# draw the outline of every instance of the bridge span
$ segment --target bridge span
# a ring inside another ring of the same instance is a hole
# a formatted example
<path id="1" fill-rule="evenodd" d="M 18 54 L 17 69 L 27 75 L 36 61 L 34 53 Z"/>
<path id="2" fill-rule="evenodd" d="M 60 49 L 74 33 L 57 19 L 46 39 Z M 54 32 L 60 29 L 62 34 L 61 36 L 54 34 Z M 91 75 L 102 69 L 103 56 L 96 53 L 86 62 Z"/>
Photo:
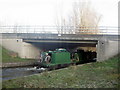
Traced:
<path id="1" fill-rule="evenodd" d="M 71 50 L 80 47 L 94 47 L 96 48 L 97 56 L 97 61 L 102 61 L 107 59 L 117 54 L 118 52 L 118 42 L 119 40 L 118 35 L 112 35 L 90 34 L 60 34 L 43 33 L 45 34 L 39 33 L 1 33 L 0 36 L 2 38 L 1 41 L 2 46 L 8 49 L 18 53 L 20 57 L 25 58 L 38 58 L 38 57 L 42 51 L 47 50 L 53 50 L 57 48 L 65 48 L 69 50 Z"/>

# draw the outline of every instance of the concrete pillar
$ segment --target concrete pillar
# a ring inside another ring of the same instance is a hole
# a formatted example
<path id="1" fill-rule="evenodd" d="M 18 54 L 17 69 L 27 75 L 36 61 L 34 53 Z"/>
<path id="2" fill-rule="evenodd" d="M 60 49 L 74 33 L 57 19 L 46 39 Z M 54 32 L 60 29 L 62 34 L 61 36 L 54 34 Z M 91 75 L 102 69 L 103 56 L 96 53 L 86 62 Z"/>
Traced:
<path id="1" fill-rule="evenodd" d="M 118 54 L 118 41 L 112 41 L 104 40 L 100 40 L 99 42 L 98 40 L 97 51 L 97 61 L 101 61 L 106 60 L 112 57 L 117 54 Z"/>

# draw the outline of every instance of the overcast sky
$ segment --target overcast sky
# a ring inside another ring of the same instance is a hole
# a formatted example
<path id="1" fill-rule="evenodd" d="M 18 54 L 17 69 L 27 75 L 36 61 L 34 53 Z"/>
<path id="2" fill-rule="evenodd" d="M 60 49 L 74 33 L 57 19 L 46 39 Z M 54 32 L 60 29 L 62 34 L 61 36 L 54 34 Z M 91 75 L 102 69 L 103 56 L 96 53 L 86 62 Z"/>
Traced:
<path id="1" fill-rule="evenodd" d="M 61 14 L 66 17 L 69 14 L 72 7 L 72 3 L 79 0 L 0 0 L 0 23 L 6 25 L 4 24 L 12 25 L 16 24 L 25 25 L 55 25 L 55 23 L 57 16 Z M 103 26 L 117 26 L 118 24 L 118 1 L 120 0 L 87 0 L 92 2 L 92 6 L 98 14 L 102 16 L 101 19 L 100 24 L 98 25 Z M 84 1 L 86 0 L 82 0 Z"/>

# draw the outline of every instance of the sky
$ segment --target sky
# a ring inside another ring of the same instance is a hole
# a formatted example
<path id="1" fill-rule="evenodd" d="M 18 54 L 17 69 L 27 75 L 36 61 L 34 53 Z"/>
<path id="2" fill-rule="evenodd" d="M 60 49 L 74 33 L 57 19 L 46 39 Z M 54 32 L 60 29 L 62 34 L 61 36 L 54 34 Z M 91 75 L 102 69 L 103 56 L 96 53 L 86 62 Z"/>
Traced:
<path id="1" fill-rule="evenodd" d="M 67 17 L 69 15 L 72 8 L 72 3 L 80 0 L 0 0 L 0 24 L 3 25 L 33 25 L 50 26 L 54 26 L 56 24 L 56 20 L 59 16 L 63 15 L 63 17 Z M 97 14 L 101 16 L 101 20 L 100 21 L 99 26 L 113 26 L 117 27 L 118 25 L 118 1 L 120 0 L 87 0 L 91 2 L 92 6 L 95 10 L 97 13 Z M 84 1 L 86 0 L 82 0 Z"/>

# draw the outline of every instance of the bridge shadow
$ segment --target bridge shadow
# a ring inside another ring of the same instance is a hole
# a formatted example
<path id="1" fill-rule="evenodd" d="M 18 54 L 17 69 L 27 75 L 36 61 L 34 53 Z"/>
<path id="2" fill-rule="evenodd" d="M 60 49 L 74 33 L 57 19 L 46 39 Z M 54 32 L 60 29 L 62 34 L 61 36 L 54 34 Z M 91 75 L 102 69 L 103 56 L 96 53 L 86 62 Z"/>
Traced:
<path id="1" fill-rule="evenodd" d="M 96 47 L 96 44 L 90 43 L 62 43 L 64 42 L 59 43 L 55 42 L 57 43 L 43 42 L 32 42 L 30 43 L 41 50 L 40 52 L 43 51 L 41 52 L 45 51 L 49 51 L 49 50 L 53 51 L 58 48 L 64 48 L 69 52 L 70 52 L 72 56 L 72 53 L 76 52 L 78 49 L 83 49 L 84 51 L 83 55 L 81 56 L 84 60 L 85 61 L 79 63 L 86 63 L 94 61 L 96 61 L 97 55 L 96 51 L 95 50 L 97 49 L 94 50 L 90 49 L 86 49 L 89 47 L 93 48 L 97 48 Z M 72 60 L 72 57 L 71 58 Z"/>

